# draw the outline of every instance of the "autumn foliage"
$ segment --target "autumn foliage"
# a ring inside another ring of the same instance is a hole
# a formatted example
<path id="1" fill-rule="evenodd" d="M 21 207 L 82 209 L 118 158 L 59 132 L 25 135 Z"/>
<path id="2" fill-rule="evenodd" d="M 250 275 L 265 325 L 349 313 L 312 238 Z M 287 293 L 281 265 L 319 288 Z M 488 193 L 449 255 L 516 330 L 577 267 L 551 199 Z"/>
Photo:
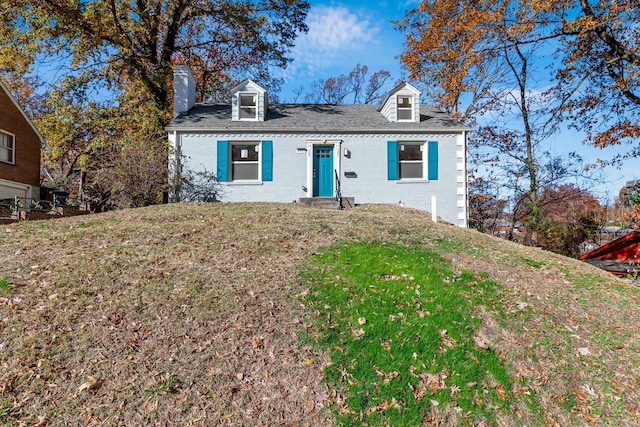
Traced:
<path id="1" fill-rule="evenodd" d="M 136 206 L 162 199 L 165 183 L 167 151 L 165 126 L 171 118 L 172 84 L 172 67 L 175 62 L 185 63 L 196 70 L 199 99 L 217 101 L 225 98 L 230 82 L 243 79 L 248 73 L 266 88 L 278 88 L 279 80 L 272 75 L 272 69 L 286 66 L 290 59 L 288 54 L 298 33 L 306 31 L 305 18 L 310 5 L 304 0 L 207 1 L 203 0 L 99 0 L 79 1 L 57 0 L 5 0 L 0 6 L 0 76 L 13 83 L 14 93 L 28 107 L 47 142 L 44 152 L 45 176 L 52 181 L 81 183 L 87 197 L 112 206 Z M 30 74 L 47 73 L 48 81 L 24 79 Z M 140 172 L 129 168 L 142 167 Z M 140 198 L 140 192 L 149 193 Z"/>
<path id="2" fill-rule="evenodd" d="M 605 212 L 593 195 L 579 189 L 575 185 L 566 184 L 556 187 L 546 188 L 542 194 L 542 207 L 543 230 L 541 238 L 541 243 L 544 248 L 565 255 L 577 257 L 580 253 L 580 246 L 583 242 L 593 240 L 599 228 L 604 224 Z"/>
<path id="3" fill-rule="evenodd" d="M 640 15 L 636 1 L 550 0 L 531 1 L 523 0 L 485 0 L 470 2 L 462 0 L 423 1 L 415 8 L 407 12 L 403 20 L 397 22 L 399 28 L 406 33 L 405 50 L 400 58 L 412 78 L 425 80 L 435 87 L 435 100 L 448 111 L 459 111 L 463 118 L 474 115 L 478 106 L 486 105 L 494 83 L 499 82 L 505 69 L 499 58 L 502 50 L 516 46 L 532 46 L 542 44 L 555 51 L 555 56 L 546 55 L 547 74 L 553 78 L 555 95 L 559 102 L 551 114 L 559 114 L 573 123 L 578 129 L 588 132 L 588 141 L 598 146 L 628 142 L 632 145 L 627 157 L 639 155 L 639 148 L 635 138 L 640 134 L 636 110 L 640 103 Z"/>
<path id="4" fill-rule="evenodd" d="M 620 190 L 617 202 L 620 208 L 618 217 L 616 219 L 621 221 L 623 224 L 627 224 L 634 229 L 640 229 L 640 180 L 630 180 Z"/>
<path id="5" fill-rule="evenodd" d="M 407 13 L 403 21 L 398 22 L 398 27 L 406 33 L 405 49 L 400 58 L 413 80 L 430 81 L 427 88 L 433 101 L 448 112 L 469 120 L 474 106 L 483 98 L 490 85 L 486 83 L 495 71 L 489 64 L 496 52 L 482 49 L 486 42 L 496 37 L 497 24 L 501 19 L 503 7 L 496 1 L 469 2 L 456 0 L 444 0 L 442 1 L 422 1 L 418 7 Z M 466 111 L 459 111 L 461 97 L 465 94 L 470 94 L 471 98 Z"/>
<path id="6" fill-rule="evenodd" d="M 614 158 L 601 160 L 602 164 L 633 159 L 640 155 L 638 115 L 640 104 L 640 11 L 634 1 L 548 0 L 484 0 L 472 2 L 460 0 L 422 1 L 397 22 L 398 28 L 406 33 L 405 49 L 400 58 L 412 79 L 422 81 L 427 93 L 438 106 L 477 128 L 470 138 L 470 171 L 483 171 L 496 182 L 494 193 L 483 193 L 489 201 L 508 200 L 512 223 L 518 218 L 525 219 L 527 234 L 524 242 L 536 246 L 549 238 L 549 207 L 564 212 L 564 205 L 549 193 L 550 189 L 565 191 L 564 184 L 578 180 L 584 183 L 593 178 L 585 169 L 579 154 L 579 148 L 563 157 L 553 155 L 552 138 L 562 129 L 572 127 L 583 135 L 586 142 L 602 148 L 629 142 L 630 149 Z M 553 215 L 557 224 L 568 221 L 572 215 L 563 212 L 563 219 Z"/>

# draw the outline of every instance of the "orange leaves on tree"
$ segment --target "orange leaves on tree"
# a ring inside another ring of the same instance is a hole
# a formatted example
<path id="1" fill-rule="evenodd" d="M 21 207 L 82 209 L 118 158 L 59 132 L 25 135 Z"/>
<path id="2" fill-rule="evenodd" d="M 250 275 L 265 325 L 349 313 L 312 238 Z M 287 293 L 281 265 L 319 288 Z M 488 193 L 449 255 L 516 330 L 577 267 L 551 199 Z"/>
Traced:
<path id="1" fill-rule="evenodd" d="M 398 27 L 407 32 L 406 48 L 400 58 L 414 79 L 432 81 L 432 86 L 440 88 L 434 95 L 439 106 L 452 113 L 458 112 L 459 97 L 465 92 L 478 92 L 477 73 L 484 74 L 487 70 L 487 60 L 494 54 L 489 50 L 481 49 L 489 46 L 488 42 L 499 36 L 504 6 L 503 2 L 494 0 L 471 2 L 459 0 L 443 0 L 432 2 L 422 2 L 420 6 L 408 12 L 402 21 L 397 22 Z"/>

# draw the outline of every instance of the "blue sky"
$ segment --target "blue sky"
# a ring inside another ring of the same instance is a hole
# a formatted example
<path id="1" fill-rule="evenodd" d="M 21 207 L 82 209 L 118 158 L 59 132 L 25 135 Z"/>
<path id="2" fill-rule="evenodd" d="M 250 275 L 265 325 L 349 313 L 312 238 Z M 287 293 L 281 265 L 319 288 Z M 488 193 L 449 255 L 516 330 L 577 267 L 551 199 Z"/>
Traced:
<path id="1" fill-rule="evenodd" d="M 419 4 L 419 0 L 383 1 L 378 2 L 359 0 L 345 2 L 326 0 L 312 0 L 307 20 L 309 32 L 299 37 L 292 53 L 294 60 L 283 74 L 285 83 L 279 97 L 284 101 L 291 101 L 294 96 L 294 90 L 302 86 L 308 91 L 310 82 L 319 78 L 326 78 L 348 73 L 359 63 L 368 67 L 370 74 L 383 69 L 391 72 L 393 82 L 403 77 L 397 57 L 402 52 L 404 35 L 395 30 L 391 20 L 403 18 L 405 11 Z"/>
<path id="2" fill-rule="evenodd" d="M 383 69 L 390 71 L 393 83 L 399 79 L 407 80 L 397 57 L 403 50 L 404 35 L 396 30 L 390 20 L 401 19 L 406 11 L 418 5 L 420 0 L 378 1 L 355 0 L 351 1 L 321 0 L 310 0 L 311 6 L 307 20 L 309 32 L 299 37 L 292 53 L 294 60 L 284 72 L 283 77 L 285 81 L 279 97 L 282 102 L 292 102 L 295 96 L 294 91 L 302 85 L 307 92 L 311 81 L 346 74 L 359 63 L 368 66 L 370 73 Z M 591 191 L 604 202 L 612 202 L 625 182 L 632 179 L 640 179 L 640 160 L 634 159 L 625 163 L 621 169 L 611 167 L 604 170 L 605 178 Z M 553 137 L 550 143 L 552 152 L 560 154 L 576 151 L 582 155 L 586 163 L 612 157 L 615 153 L 628 147 L 602 150 L 580 144 L 584 136 L 570 131 L 565 131 Z M 299 97 L 298 102 L 304 101 Z"/>

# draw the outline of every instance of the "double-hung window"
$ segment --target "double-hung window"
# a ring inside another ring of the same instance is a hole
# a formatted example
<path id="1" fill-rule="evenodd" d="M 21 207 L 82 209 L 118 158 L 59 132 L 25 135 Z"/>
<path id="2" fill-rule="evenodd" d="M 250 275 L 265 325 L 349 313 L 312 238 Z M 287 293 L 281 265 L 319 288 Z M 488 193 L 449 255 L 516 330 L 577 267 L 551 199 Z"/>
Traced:
<path id="1" fill-rule="evenodd" d="M 257 93 L 239 93 L 240 103 L 239 116 L 240 120 L 257 120 L 258 107 L 257 106 Z"/>
<path id="2" fill-rule="evenodd" d="M 388 180 L 404 180 L 418 182 L 425 180 L 438 180 L 438 142 L 434 141 L 420 142 L 388 141 L 387 148 L 387 162 Z"/>
<path id="3" fill-rule="evenodd" d="M 259 143 L 243 143 L 239 144 L 233 143 L 231 146 L 231 181 L 248 180 L 258 180 L 259 176 Z"/>
<path id="4" fill-rule="evenodd" d="M 397 101 L 397 121 L 413 121 L 413 97 L 409 96 L 398 96 Z"/>
<path id="5" fill-rule="evenodd" d="M 424 175 L 423 152 L 424 148 L 424 144 L 406 143 L 398 142 L 399 151 L 398 155 L 399 167 L 399 179 L 422 179 Z"/>
<path id="6" fill-rule="evenodd" d="M 9 133 L 0 130 L 0 162 L 3 162 L 13 164 L 15 163 L 15 136 Z"/>
<path id="7" fill-rule="evenodd" d="M 269 140 L 255 141 L 231 141 L 221 140 L 217 141 L 216 162 L 216 177 L 221 182 L 256 183 L 273 180 L 273 142 Z"/>

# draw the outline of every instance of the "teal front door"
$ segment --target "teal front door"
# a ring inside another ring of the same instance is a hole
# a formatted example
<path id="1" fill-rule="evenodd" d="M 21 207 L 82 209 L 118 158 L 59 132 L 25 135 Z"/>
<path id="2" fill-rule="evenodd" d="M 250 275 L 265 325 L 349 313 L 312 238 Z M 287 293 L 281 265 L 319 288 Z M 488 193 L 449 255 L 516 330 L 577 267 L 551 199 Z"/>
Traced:
<path id="1" fill-rule="evenodd" d="M 333 146 L 313 146 L 313 197 L 333 197 Z"/>

